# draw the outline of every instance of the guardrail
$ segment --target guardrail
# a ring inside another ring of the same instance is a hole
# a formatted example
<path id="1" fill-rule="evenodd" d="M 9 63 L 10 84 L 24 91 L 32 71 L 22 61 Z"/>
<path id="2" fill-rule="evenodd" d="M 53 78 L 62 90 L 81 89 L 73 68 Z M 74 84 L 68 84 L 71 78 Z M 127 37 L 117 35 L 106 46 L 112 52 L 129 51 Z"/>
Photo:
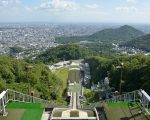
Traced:
<path id="1" fill-rule="evenodd" d="M 0 95 L 0 115 L 6 116 L 7 114 L 6 109 L 5 111 L 5 107 L 7 102 L 6 93 L 6 91 L 3 91 Z"/>
<path id="2" fill-rule="evenodd" d="M 119 96 L 114 96 L 113 98 L 105 100 L 109 103 L 110 102 L 140 102 L 141 105 L 143 109 L 143 111 L 148 111 L 146 113 L 150 115 L 150 97 L 144 90 L 140 89 L 135 91 L 134 91 L 126 93 L 127 94 L 117 95 Z"/>
<path id="3" fill-rule="evenodd" d="M 55 103 L 54 101 L 50 101 L 46 100 L 36 97 L 21 93 L 21 92 L 16 91 L 8 89 L 7 90 L 2 92 L 0 95 L 0 115 L 6 116 L 7 114 L 6 110 L 5 109 L 6 106 L 9 101 L 21 102 L 30 103 L 41 103 L 46 107 L 53 107 L 51 108 L 59 106 L 60 107 L 67 107 L 62 104 Z"/>

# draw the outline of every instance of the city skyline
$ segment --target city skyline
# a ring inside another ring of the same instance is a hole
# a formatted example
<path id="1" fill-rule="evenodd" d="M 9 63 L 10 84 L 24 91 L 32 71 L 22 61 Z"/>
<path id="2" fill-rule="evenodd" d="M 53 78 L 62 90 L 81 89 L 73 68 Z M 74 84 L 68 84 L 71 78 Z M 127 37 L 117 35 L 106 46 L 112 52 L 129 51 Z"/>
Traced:
<path id="1" fill-rule="evenodd" d="M 96 22 L 101 23 L 99 22 L 124 23 L 150 23 L 150 12 L 149 14 L 150 8 L 149 9 L 150 4 L 150 0 L 108 0 L 110 1 L 102 0 L 1 0 L 0 3 L 0 15 L 1 17 L 0 22 Z"/>

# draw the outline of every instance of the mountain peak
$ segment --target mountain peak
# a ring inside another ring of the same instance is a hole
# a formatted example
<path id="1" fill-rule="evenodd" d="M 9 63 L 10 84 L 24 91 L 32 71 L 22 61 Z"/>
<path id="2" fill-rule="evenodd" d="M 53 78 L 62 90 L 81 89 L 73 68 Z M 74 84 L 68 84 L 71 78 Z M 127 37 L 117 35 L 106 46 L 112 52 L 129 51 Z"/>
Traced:
<path id="1" fill-rule="evenodd" d="M 134 38 L 144 35 L 145 34 L 141 31 L 133 27 L 128 25 L 125 25 L 118 28 L 112 29 L 105 29 L 96 33 L 92 35 L 91 34 L 91 38 L 97 39 L 103 41 L 114 41 L 112 40 L 121 41 L 128 41 Z"/>
<path id="2" fill-rule="evenodd" d="M 137 31 L 138 30 L 133 27 L 128 25 L 124 25 L 119 28 L 117 29 L 123 29 L 130 30 L 128 29 L 132 30 L 130 29 L 135 30 Z"/>

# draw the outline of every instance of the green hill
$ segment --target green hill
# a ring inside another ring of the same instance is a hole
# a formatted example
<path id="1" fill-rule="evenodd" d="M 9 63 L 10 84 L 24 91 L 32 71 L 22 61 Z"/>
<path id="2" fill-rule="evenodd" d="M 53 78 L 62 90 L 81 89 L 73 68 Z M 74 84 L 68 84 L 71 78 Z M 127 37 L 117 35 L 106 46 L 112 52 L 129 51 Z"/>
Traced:
<path id="1" fill-rule="evenodd" d="M 56 38 L 56 42 L 65 44 L 70 43 L 75 43 L 81 41 L 86 41 L 99 42 L 97 41 L 106 42 L 115 42 L 128 41 L 134 38 L 136 38 L 145 34 L 143 32 L 136 29 L 130 26 L 126 25 L 123 26 L 119 27 L 120 28 L 112 29 L 105 29 L 101 31 L 97 32 L 92 35 L 88 36 L 84 36 L 80 37 L 79 36 L 65 37 L 66 36 Z"/>
<path id="2" fill-rule="evenodd" d="M 0 92 L 7 89 L 11 89 L 22 92 L 26 94 L 28 94 L 28 84 L 30 92 L 34 90 L 35 96 L 40 97 L 44 99 L 47 99 L 51 97 L 51 99 L 58 99 L 56 98 L 60 95 L 59 92 L 53 92 L 57 90 L 57 88 L 61 88 L 59 89 L 61 92 L 62 85 L 62 81 L 54 74 L 43 64 L 28 63 L 23 60 L 18 60 L 14 58 L 7 56 L 0 55 Z M 49 88 L 48 85 L 49 84 L 54 87 Z M 30 65 L 30 69 L 29 67 Z M 29 84 L 28 82 L 29 80 Z"/>
<path id="3" fill-rule="evenodd" d="M 77 45 L 61 45 L 54 48 L 51 48 L 42 53 L 43 54 L 38 55 L 35 61 L 39 61 L 44 63 L 47 64 L 56 63 L 63 60 L 71 60 L 80 59 L 84 58 L 84 57 L 92 54 L 93 53 L 86 48 L 82 47 L 81 47 Z"/>
<path id="4" fill-rule="evenodd" d="M 90 36 L 91 40 L 93 37 L 93 39 L 103 41 L 119 41 L 117 42 L 124 41 L 128 41 L 139 36 L 143 35 L 144 33 L 130 26 L 126 25 L 125 25 L 123 26 L 122 26 L 116 29 L 106 29 L 96 33 Z"/>
<path id="5" fill-rule="evenodd" d="M 138 48 L 146 51 L 150 52 L 150 34 L 148 34 L 143 36 L 142 36 L 132 40 L 132 41 L 127 42 L 124 44 L 123 45 L 123 46 L 132 47 Z"/>

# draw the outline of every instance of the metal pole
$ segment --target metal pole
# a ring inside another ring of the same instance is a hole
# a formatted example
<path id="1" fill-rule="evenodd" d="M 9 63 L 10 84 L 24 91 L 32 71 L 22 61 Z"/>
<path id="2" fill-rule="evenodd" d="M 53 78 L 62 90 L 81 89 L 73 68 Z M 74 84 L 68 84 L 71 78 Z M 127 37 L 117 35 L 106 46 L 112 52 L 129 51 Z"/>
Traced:
<path id="1" fill-rule="evenodd" d="M 30 87 L 29 82 L 29 78 L 27 78 L 28 80 L 28 93 L 30 96 Z M 27 72 L 27 74 L 28 74 L 28 73 Z"/>
<path id="2" fill-rule="evenodd" d="M 123 76 L 123 72 L 124 64 L 122 62 L 120 66 L 121 72 L 120 81 L 120 91 L 119 89 L 120 95 L 122 91 L 121 90 L 122 90 L 122 86 Z"/>
<path id="3" fill-rule="evenodd" d="M 122 76 L 123 72 L 122 67 L 121 65 L 121 72 L 120 85 L 120 90 L 119 91 L 121 95 L 121 93 L 122 81 Z"/>
<path id="4" fill-rule="evenodd" d="M 3 116 L 6 116 L 6 112 L 5 107 L 4 98 L 2 98 L 2 106 L 3 112 Z"/>
<path id="5" fill-rule="evenodd" d="M 27 73 L 26 78 L 27 76 L 28 86 L 28 93 L 30 96 L 30 82 L 29 84 L 30 80 L 29 82 L 29 75 L 28 77 L 29 71 L 34 67 L 29 65 L 27 66 L 26 67 Z"/>

